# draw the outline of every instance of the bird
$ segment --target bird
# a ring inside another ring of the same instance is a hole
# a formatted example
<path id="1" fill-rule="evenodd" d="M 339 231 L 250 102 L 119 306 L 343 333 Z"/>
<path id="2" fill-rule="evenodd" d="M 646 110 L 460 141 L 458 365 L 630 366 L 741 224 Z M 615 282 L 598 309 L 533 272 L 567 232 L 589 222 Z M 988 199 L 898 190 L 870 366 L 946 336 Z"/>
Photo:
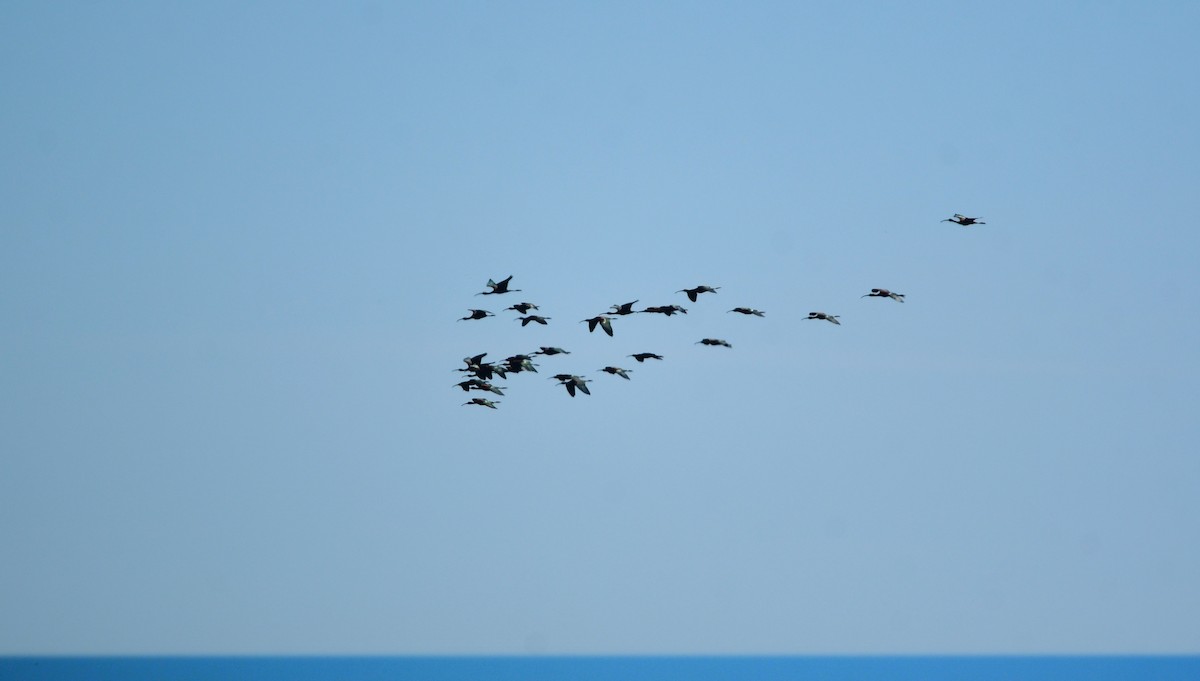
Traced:
<path id="1" fill-rule="evenodd" d="M 534 322 L 544 325 L 547 325 L 549 318 L 536 315 L 529 315 L 527 316 L 523 316 L 513 321 L 520 321 L 523 328 L 529 323 Z"/>
<path id="2" fill-rule="evenodd" d="M 628 356 L 633 358 L 640 363 L 642 363 L 647 359 L 652 359 L 661 360 L 664 358 L 662 356 L 654 353 L 646 352 L 633 354 Z"/>
<path id="3" fill-rule="evenodd" d="M 969 226 L 975 224 L 987 224 L 978 217 L 968 217 L 964 215 L 955 213 L 952 218 L 941 220 L 952 222 L 961 226 Z"/>
<path id="4" fill-rule="evenodd" d="M 717 289 L 722 287 L 712 287 L 701 285 L 694 288 L 681 290 L 676 292 L 685 292 L 690 300 L 693 302 L 697 302 L 698 293 L 716 293 Z"/>
<path id="5" fill-rule="evenodd" d="M 613 336 L 613 332 L 610 318 L 603 315 L 597 315 L 595 317 L 583 320 L 579 323 L 588 323 L 589 332 L 593 332 L 598 325 L 603 329 L 605 333 L 611 337 Z"/>
<path id="6" fill-rule="evenodd" d="M 495 316 L 494 314 L 486 310 L 470 309 L 470 315 L 459 319 L 459 321 L 466 320 L 477 320 L 485 318 L 489 316 Z"/>
<path id="7" fill-rule="evenodd" d="M 659 313 L 670 316 L 678 312 L 685 314 L 687 314 L 687 310 L 681 306 L 675 305 L 671 305 L 669 306 L 657 306 L 649 307 L 641 311 L 647 313 Z"/>
<path id="8" fill-rule="evenodd" d="M 829 315 L 823 312 L 810 312 L 807 319 L 816 319 L 825 320 L 837 325 L 841 325 L 838 319 L 839 315 Z"/>
<path id="9" fill-rule="evenodd" d="M 607 366 L 600 370 L 614 375 L 617 375 L 627 380 L 631 379 L 630 378 L 627 372 L 632 370 L 629 370 L 613 366 Z"/>
<path id="10" fill-rule="evenodd" d="M 532 361 L 532 356 L 521 354 L 507 357 L 504 361 L 506 370 L 513 373 L 518 373 L 522 371 L 529 371 L 537 373 L 536 365 Z"/>
<path id="11" fill-rule="evenodd" d="M 618 305 L 612 305 L 612 310 L 611 314 L 618 315 L 627 315 L 637 312 L 631 308 L 639 300 L 634 300 L 634 301 Z"/>
<path id="12" fill-rule="evenodd" d="M 525 302 L 517 304 L 504 309 L 517 311 L 519 314 L 523 315 L 528 313 L 530 309 L 540 309 L 536 304 Z"/>
<path id="13" fill-rule="evenodd" d="M 501 294 L 520 291 L 520 289 L 508 289 L 509 283 L 513 277 L 511 275 L 497 283 L 491 279 L 489 279 L 486 285 L 492 290 L 478 293 L 475 295 L 482 295 Z"/>
<path id="14" fill-rule="evenodd" d="M 731 344 L 724 340 L 718 339 L 707 338 L 697 341 L 697 344 L 704 344 L 708 346 L 723 346 L 728 348 L 732 348 Z"/>
<path id="15" fill-rule="evenodd" d="M 559 380 L 559 384 L 565 386 L 569 395 L 574 398 L 577 388 L 587 395 L 591 394 L 586 385 L 590 381 L 579 376 L 568 374 L 558 374 L 550 378 Z"/>
<path id="16" fill-rule="evenodd" d="M 484 380 L 476 379 L 471 379 L 454 384 L 468 392 L 473 389 L 478 390 L 484 390 L 492 392 L 499 395 L 504 395 L 501 389 Z"/>
<path id="17" fill-rule="evenodd" d="M 728 311 L 729 312 L 737 312 L 746 315 L 754 315 L 760 317 L 764 317 L 764 312 L 759 310 L 743 307 L 738 307 Z"/>
<path id="18" fill-rule="evenodd" d="M 493 409 L 497 409 L 496 404 L 499 404 L 499 402 L 479 397 L 477 397 L 468 402 L 463 404 L 462 406 L 473 405 L 478 405 L 488 407 Z"/>
<path id="19" fill-rule="evenodd" d="M 539 346 L 540 350 L 532 354 L 536 355 L 540 354 L 548 356 L 559 354 L 570 354 L 570 352 L 560 348 L 556 347 Z"/>
<path id="20" fill-rule="evenodd" d="M 902 303 L 904 302 L 904 294 L 900 294 L 892 292 L 887 289 L 876 288 L 872 288 L 871 292 L 859 297 L 888 297 Z"/>

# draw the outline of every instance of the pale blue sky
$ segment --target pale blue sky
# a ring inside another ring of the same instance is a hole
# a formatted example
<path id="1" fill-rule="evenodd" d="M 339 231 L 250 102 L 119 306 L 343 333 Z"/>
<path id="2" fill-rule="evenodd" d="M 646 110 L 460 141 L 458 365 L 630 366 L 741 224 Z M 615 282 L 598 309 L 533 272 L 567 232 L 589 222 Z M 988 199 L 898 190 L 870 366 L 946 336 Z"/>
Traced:
<path id="1" fill-rule="evenodd" d="M 0 653 L 741 653 L 1200 652 L 1200 457 L 1197 446 L 1200 251 L 1193 206 L 1200 181 L 1200 6 L 1193 3 L 141 3 L 9 2 L 0 9 L 0 616 Z M 463 406 L 456 369 L 465 355 L 499 357 L 557 344 L 573 354 L 541 359 L 541 374 L 510 376 L 498 411 Z M 631 300 L 688 306 L 689 316 L 620 318 L 610 339 L 576 322 Z M 521 328 L 502 308 L 524 299 L 540 304 L 550 326 Z M 560 371 L 589 375 L 593 394 L 573 399 L 546 377 Z M 476 298 L 487 280 L 511 275 L 518 294 Z M 723 288 L 692 305 L 676 290 L 703 283 Z M 875 286 L 906 293 L 906 304 L 858 297 Z M 967 229 L 938 221 L 959 211 L 989 223 Z M 842 315 L 842 327 L 799 319 L 811 309 Z M 456 322 L 472 306 L 500 312 L 498 319 Z M 596 371 L 611 362 L 634 369 L 629 382 Z M 625 354 L 659 351 L 664 362 L 639 366 Z M 740 304 L 766 310 L 763 320 L 724 313 Z M 706 335 L 727 339 L 733 350 L 693 344 Z"/>

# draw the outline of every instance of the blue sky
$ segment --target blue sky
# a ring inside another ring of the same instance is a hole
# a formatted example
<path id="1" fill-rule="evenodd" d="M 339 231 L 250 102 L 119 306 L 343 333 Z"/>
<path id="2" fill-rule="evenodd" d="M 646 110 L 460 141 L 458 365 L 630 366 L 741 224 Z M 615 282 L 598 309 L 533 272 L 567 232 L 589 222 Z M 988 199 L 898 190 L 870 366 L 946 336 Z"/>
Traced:
<path id="1" fill-rule="evenodd" d="M 0 9 L 0 510 L 0 653 L 886 653 L 1197 652 L 1200 560 L 1196 404 L 1200 243 L 1190 205 L 1200 180 L 1197 6 L 1190 3 L 506 3 L 17 3 Z M 556 344 L 573 354 L 540 359 L 540 374 L 510 376 L 498 411 L 461 406 L 460 358 L 482 352 L 498 357 Z M 688 306 L 688 316 L 619 318 L 611 339 L 576 322 L 631 300 Z M 551 325 L 522 328 L 501 308 L 524 299 L 539 304 Z M 587 374 L 594 394 L 571 399 L 547 375 Z M 516 295 L 477 298 L 487 279 L 512 276 Z M 989 224 L 965 229 L 940 221 L 954 213 L 982 216 Z M 858 297 L 874 286 L 906 293 L 907 303 Z M 694 304 L 675 291 L 700 284 L 722 287 Z M 800 319 L 813 309 L 841 315 L 842 326 Z M 596 371 L 613 362 L 634 369 L 629 382 Z M 473 306 L 500 313 L 492 320 L 457 322 Z M 724 312 L 742 304 L 767 311 L 762 320 Z M 626 354 L 663 353 L 663 363 L 636 365 Z M 708 336 L 729 340 L 732 350 L 694 344 Z"/>

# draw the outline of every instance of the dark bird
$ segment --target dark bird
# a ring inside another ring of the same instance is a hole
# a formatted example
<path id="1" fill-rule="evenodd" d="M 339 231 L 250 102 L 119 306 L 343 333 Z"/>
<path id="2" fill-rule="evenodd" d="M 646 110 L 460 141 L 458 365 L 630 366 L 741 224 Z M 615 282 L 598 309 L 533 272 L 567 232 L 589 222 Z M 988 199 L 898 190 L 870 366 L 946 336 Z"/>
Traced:
<path id="1" fill-rule="evenodd" d="M 524 315 L 528 313 L 530 309 L 540 309 L 536 304 L 525 302 L 517 304 L 504 309 L 507 310 L 513 310 L 518 312 L 519 314 Z"/>
<path id="2" fill-rule="evenodd" d="M 678 312 L 685 314 L 687 314 L 687 310 L 681 306 L 675 305 L 670 305 L 668 306 L 657 306 L 649 307 L 641 311 L 647 313 L 659 313 L 670 316 Z"/>
<path id="3" fill-rule="evenodd" d="M 987 224 L 978 217 L 968 217 L 957 213 L 951 218 L 941 220 L 952 222 L 961 226 L 968 226 L 976 224 Z"/>
<path id="4" fill-rule="evenodd" d="M 488 407 L 494 409 L 498 408 L 495 405 L 500 403 L 485 398 L 477 397 L 468 402 L 463 404 L 462 406 L 473 405 L 478 405 Z"/>
<path id="5" fill-rule="evenodd" d="M 708 346 L 723 346 L 729 348 L 733 348 L 727 341 L 719 339 L 706 338 L 696 342 L 699 344 L 704 344 Z"/>
<path id="6" fill-rule="evenodd" d="M 902 303 L 904 302 L 904 294 L 900 294 L 892 292 L 887 289 L 876 288 L 872 288 L 871 292 L 859 297 L 887 297 Z"/>
<path id="7" fill-rule="evenodd" d="M 532 354 L 536 355 L 539 354 L 549 356 L 560 354 L 570 354 L 569 352 L 560 348 L 556 347 L 539 346 L 540 350 Z"/>
<path id="8" fill-rule="evenodd" d="M 737 312 L 746 315 L 754 315 L 760 317 L 764 317 L 764 312 L 759 310 L 743 307 L 737 307 L 727 312 Z"/>
<path id="9" fill-rule="evenodd" d="M 522 328 L 532 321 L 546 326 L 550 318 L 543 317 L 538 315 L 529 315 L 527 316 L 519 317 L 516 321 L 521 321 Z"/>
<path id="10" fill-rule="evenodd" d="M 460 318 L 459 321 L 466 320 L 478 320 L 490 316 L 496 316 L 492 313 L 486 310 L 470 309 L 471 314 L 463 318 Z"/>
<path id="11" fill-rule="evenodd" d="M 579 376 L 567 374 L 558 374 L 551 378 L 559 380 L 559 385 L 564 385 L 569 395 L 574 397 L 577 388 L 584 393 L 590 395 L 590 391 L 585 384 L 590 381 Z"/>
<path id="12" fill-rule="evenodd" d="M 475 295 L 482 295 L 501 294 L 520 291 L 520 289 L 509 289 L 509 283 L 513 276 L 511 275 L 499 282 L 489 279 L 486 285 L 492 290 L 478 293 Z"/>
<path id="13" fill-rule="evenodd" d="M 611 314 L 618 315 L 628 315 L 637 312 L 631 308 L 638 300 L 618 305 L 612 305 L 612 310 Z"/>
<path id="14" fill-rule="evenodd" d="M 602 328 L 607 335 L 613 336 L 613 332 L 610 318 L 603 315 L 599 315 L 582 321 L 579 323 L 588 323 L 589 332 L 593 332 L 598 325 Z"/>
<path id="15" fill-rule="evenodd" d="M 829 315 L 823 312 L 810 312 L 807 318 L 808 320 L 816 319 L 828 321 L 839 326 L 841 324 L 838 320 L 839 316 L 837 315 Z"/>
<path id="16" fill-rule="evenodd" d="M 471 379 L 454 384 L 465 391 L 476 390 L 483 390 L 492 392 L 499 395 L 504 395 L 501 389 L 483 380 L 477 379 Z"/>
<path id="17" fill-rule="evenodd" d="M 627 380 L 631 379 L 630 378 L 627 372 L 632 370 L 630 370 L 612 366 L 607 366 L 600 370 L 614 375 L 617 375 Z"/>
<path id="18" fill-rule="evenodd" d="M 628 356 L 633 358 L 640 363 L 644 362 L 647 359 L 652 359 L 661 360 L 664 358 L 662 356 L 654 353 L 646 352 L 630 355 Z"/>
<path id="19" fill-rule="evenodd" d="M 722 287 L 712 287 L 701 285 L 694 288 L 681 290 L 676 292 L 685 292 L 690 300 L 693 302 L 697 302 L 698 293 L 716 293 L 717 289 Z"/>
<path id="20" fill-rule="evenodd" d="M 529 355 L 520 354 L 505 358 L 504 363 L 507 371 L 514 373 L 518 373 L 524 371 L 528 371 L 537 373 L 536 366 Z"/>

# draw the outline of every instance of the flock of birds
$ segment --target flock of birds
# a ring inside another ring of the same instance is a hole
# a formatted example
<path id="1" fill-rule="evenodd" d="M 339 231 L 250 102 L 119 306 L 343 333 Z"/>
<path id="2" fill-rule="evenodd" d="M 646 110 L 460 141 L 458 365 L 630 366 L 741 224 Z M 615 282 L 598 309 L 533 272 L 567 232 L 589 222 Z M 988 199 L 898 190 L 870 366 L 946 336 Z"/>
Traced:
<path id="1" fill-rule="evenodd" d="M 536 352 L 513 355 L 498 361 L 486 362 L 487 352 L 462 359 L 465 366 L 456 370 L 471 376 L 454 385 L 466 392 L 478 391 L 504 396 L 504 389 L 491 382 L 497 377 L 507 379 L 508 375 L 525 372 L 538 373 L 534 357 L 571 354 L 567 350 L 552 346 L 540 346 Z M 587 324 L 589 333 L 599 328 L 610 337 L 614 335 L 613 322 L 615 318 L 636 314 L 661 314 L 668 317 L 677 314 L 687 314 L 688 309 L 676 304 L 646 307 L 640 310 L 634 310 L 635 301 L 612 305 L 608 311 L 580 321 Z M 538 304 L 521 302 L 503 309 L 516 312 L 522 328 L 530 324 L 548 325 L 552 318 L 530 313 L 539 309 Z M 551 376 L 572 398 L 579 392 L 590 395 L 588 384 L 591 380 L 575 374 L 560 373 Z M 522 291 L 510 287 L 513 275 L 499 281 L 489 279 L 486 285 L 488 289 L 475 295 L 503 295 Z M 701 294 L 716 294 L 720 286 L 699 285 L 675 291 L 685 294 L 692 303 L 697 303 Z M 887 298 L 903 304 L 905 295 L 883 288 L 873 288 L 861 297 Z M 952 222 L 963 227 L 986 223 L 980 218 L 956 214 L 942 222 Z M 472 309 L 458 321 L 475 321 L 498 315 L 486 309 Z M 808 313 L 807 320 L 822 320 L 840 326 L 839 316 L 815 311 Z M 598 370 L 630 381 L 630 369 L 609 365 Z M 497 409 L 498 401 L 483 397 L 475 397 L 462 404 Z M 628 355 L 641 364 L 650 359 L 663 361 L 663 356 L 652 352 L 641 352 Z M 765 317 L 763 310 L 746 307 L 736 307 L 728 311 L 748 316 Z M 703 338 L 694 344 L 733 348 L 725 339 Z"/>

